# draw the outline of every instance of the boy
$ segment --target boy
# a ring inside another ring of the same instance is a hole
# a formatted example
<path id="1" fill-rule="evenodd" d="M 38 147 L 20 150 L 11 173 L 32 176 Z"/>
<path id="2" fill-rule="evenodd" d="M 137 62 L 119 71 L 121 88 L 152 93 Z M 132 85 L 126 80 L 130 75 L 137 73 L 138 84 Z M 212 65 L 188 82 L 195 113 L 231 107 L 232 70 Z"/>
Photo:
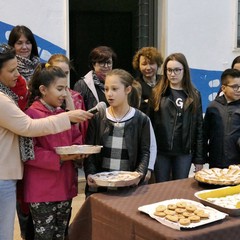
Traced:
<path id="1" fill-rule="evenodd" d="M 204 142 L 205 156 L 209 163 L 209 168 L 217 167 L 220 168 L 226 168 L 230 165 L 235 164 L 240 164 L 240 71 L 235 69 L 226 69 L 221 76 L 221 88 L 223 95 L 221 96 L 217 96 L 214 101 L 210 103 L 206 111 L 206 114 L 204 120 Z"/>

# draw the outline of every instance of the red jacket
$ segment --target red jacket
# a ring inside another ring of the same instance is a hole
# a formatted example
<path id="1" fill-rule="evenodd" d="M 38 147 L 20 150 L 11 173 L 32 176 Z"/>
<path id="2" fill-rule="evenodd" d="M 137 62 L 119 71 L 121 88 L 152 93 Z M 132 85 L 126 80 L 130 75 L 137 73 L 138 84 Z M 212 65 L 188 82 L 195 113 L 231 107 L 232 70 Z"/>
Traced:
<path id="1" fill-rule="evenodd" d="M 49 135 L 42 137 L 38 137 L 34 138 L 35 160 L 26 161 L 24 171 L 24 198 L 25 202 L 45 202 L 62 201 L 71 199 L 77 195 L 77 172 L 72 161 L 66 161 L 60 166 L 60 158 L 58 154 L 56 154 L 54 147 L 61 146 L 65 146 L 75 144 L 81 144 L 81 134 L 78 128 L 73 128 L 61 133 Z M 57 111 L 53 112 L 49 111 L 40 101 L 35 101 L 26 112 L 30 117 L 35 119 L 42 118 L 62 112 L 63 110 L 59 108 Z M 78 134 L 74 132 L 78 130 Z"/>
<path id="2" fill-rule="evenodd" d="M 19 98 L 18 104 L 20 108 L 20 109 L 24 111 L 26 108 L 27 103 L 28 99 L 29 93 L 27 86 L 27 83 L 25 79 L 20 75 L 19 76 L 15 87 L 11 88 L 11 89 Z"/>

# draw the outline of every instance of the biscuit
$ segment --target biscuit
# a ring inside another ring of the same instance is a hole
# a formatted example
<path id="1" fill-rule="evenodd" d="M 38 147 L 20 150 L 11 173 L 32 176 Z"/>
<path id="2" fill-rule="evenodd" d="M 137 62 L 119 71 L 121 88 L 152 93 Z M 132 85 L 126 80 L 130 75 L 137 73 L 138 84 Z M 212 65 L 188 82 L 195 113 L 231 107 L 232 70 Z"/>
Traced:
<path id="1" fill-rule="evenodd" d="M 186 208 L 186 210 L 190 212 L 194 212 L 197 208 L 193 205 L 187 205 Z"/>
<path id="2" fill-rule="evenodd" d="M 180 213 L 180 214 L 186 211 L 186 209 L 184 208 L 176 208 L 175 211 L 176 213 Z"/>
<path id="3" fill-rule="evenodd" d="M 178 208 L 186 208 L 186 205 L 188 205 L 184 202 L 177 202 L 176 205 Z"/>
<path id="4" fill-rule="evenodd" d="M 196 223 L 200 221 L 200 217 L 196 215 L 192 215 L 191 217 L 190 215 L 188 219 L 193 223 Z"/>
<path id="5" fill-rule="evenodd" d="M 166 210 L 166 206 L 164 205 L 160 205 L 156 207 L 156 211 L 161 212 L 165 210 Z"/>
<path id="6" fill-rule="evenodd" d="M 166 207 L 170 210 L 174 210 L 178 207 L 174 204 L 170 204 Z"/>
<path id="7" fill-rule="evenodd" d="M 166 217 L 165 218 L 170 221 L 174 222 L 178 222 L 178 216 L 176 215 L 166 215 Z"/>
<path id="8" fill-rule="evenodd" d="M 179 220 L 179 224 L 186 226 L 190 224 L 191 223 L 190 219 L 187 218 L 183 218 Z"/>
<path id="9" fill-rule="evenodd" d="M 153 213 L 155 214 L 154 215 L 158 216 L 159 217 L 165 217 L 166 215 L 166 213 L 157 211 Z"/>
<path id="10" fill-rule="evenodd" d="M 167 209 L 163 211 L 165 212 L 164 213 L 167 215 L 175 215 L 175 211 Z"/>

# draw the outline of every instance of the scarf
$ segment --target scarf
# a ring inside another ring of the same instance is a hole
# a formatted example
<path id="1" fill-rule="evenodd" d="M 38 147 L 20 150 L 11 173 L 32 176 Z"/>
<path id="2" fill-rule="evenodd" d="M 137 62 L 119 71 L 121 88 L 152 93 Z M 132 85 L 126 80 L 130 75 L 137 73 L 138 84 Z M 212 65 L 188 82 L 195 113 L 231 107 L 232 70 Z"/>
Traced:
<path id="1" fill-rule="evenodd" d="M 37 66 L 40 62 L 40 61 L 39 57 L 35 56 L 31 59 L 26 58 L 18 55 L 15 56 L 17 57 L 18 69 L 19 73 L 25 78 L 27 82 L 28 82 L 33 74 L 34 71 Z"/>
<path id="2" fill-rule="evenodd" d="M 28 160 L 33 160 L 35 156 L 34 153 L 33 139 L 28 137 L 19 136 L 19 140 L 20 152 L 21 160 L 24 162 Z M 7 87 L 0 82 L 0 91 L 9 97 L 9 98 L 13 99 L 17 106 L 18 106 L 18 96 L 12 91 Z"/>
<path id="3" fill-rule="evenodd" d="M 95 85 L 99 86 L 100 89 L 104 92 L 105 91 L 104 84 L 101 80 L 100 82 L 100 80 L 97 76 L 95 72 L 93 72 L 92 76 L 93 74 L 93 80 Z"/>

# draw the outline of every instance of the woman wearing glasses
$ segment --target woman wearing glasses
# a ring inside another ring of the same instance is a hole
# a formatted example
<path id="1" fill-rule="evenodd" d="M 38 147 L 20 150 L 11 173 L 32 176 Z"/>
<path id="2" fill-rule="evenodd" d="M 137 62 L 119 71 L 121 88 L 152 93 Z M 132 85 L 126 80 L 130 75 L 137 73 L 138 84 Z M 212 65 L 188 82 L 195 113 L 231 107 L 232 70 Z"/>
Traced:
<path id="1" fill-rule="evenodd" d="M 73 89 L 78 92 L 83 96 L 86 109 L 88 110 L 95 106 L 99 102 L 104 101 L 108 105 L 104 92 L 104 84 L 106 75 L 113 67 L 114 62 L 115 62 L 117 57 L 115 52 L 111 48 L 107 46 L 100 46 L 95 48 L 90 52 L 89 57 L 89 65 L 91 69 L 83 78 L 77 81 Z"/>
<path id="2" fill-rule="evenodd" d="M 204 144 L 205 156 L 209 163 L 210 168 L 216 167 L 221 168 L 226 168 L 230 165 L 236 164 L 240 164 L 240 111 L 239 113 L 240 105 L 240 71 L 236 69 L 226 69 L 221 76 L 221 88 L 222 92 L 221 96 L 217 96 L 209 105 L 206 111 L 204 119 Z"/>
<path id="3" fill-rule="evenodd" d="M 201 169 L 204 162 L 203 155 L 203 148 L 202 127 L 203 123 L 202 112 L 202 106 L 200 93 L 195 89 L 191 81 L 189 67 L 185 56 L 181 53 L 174 53 L 167 57 L 163 64 L 163 74 L 162 79 L 158 83 L 153 90 L 152 98 L 150 100 L 150 118 L 152 121 L 155 132 L 157 143 L 157 159 L 155 165 L 155 174 L 156 182 L 160 182 L 178 179 L 187 178 L 190 170 L 191 164 L 195 163 L 195 172 Z"/>

